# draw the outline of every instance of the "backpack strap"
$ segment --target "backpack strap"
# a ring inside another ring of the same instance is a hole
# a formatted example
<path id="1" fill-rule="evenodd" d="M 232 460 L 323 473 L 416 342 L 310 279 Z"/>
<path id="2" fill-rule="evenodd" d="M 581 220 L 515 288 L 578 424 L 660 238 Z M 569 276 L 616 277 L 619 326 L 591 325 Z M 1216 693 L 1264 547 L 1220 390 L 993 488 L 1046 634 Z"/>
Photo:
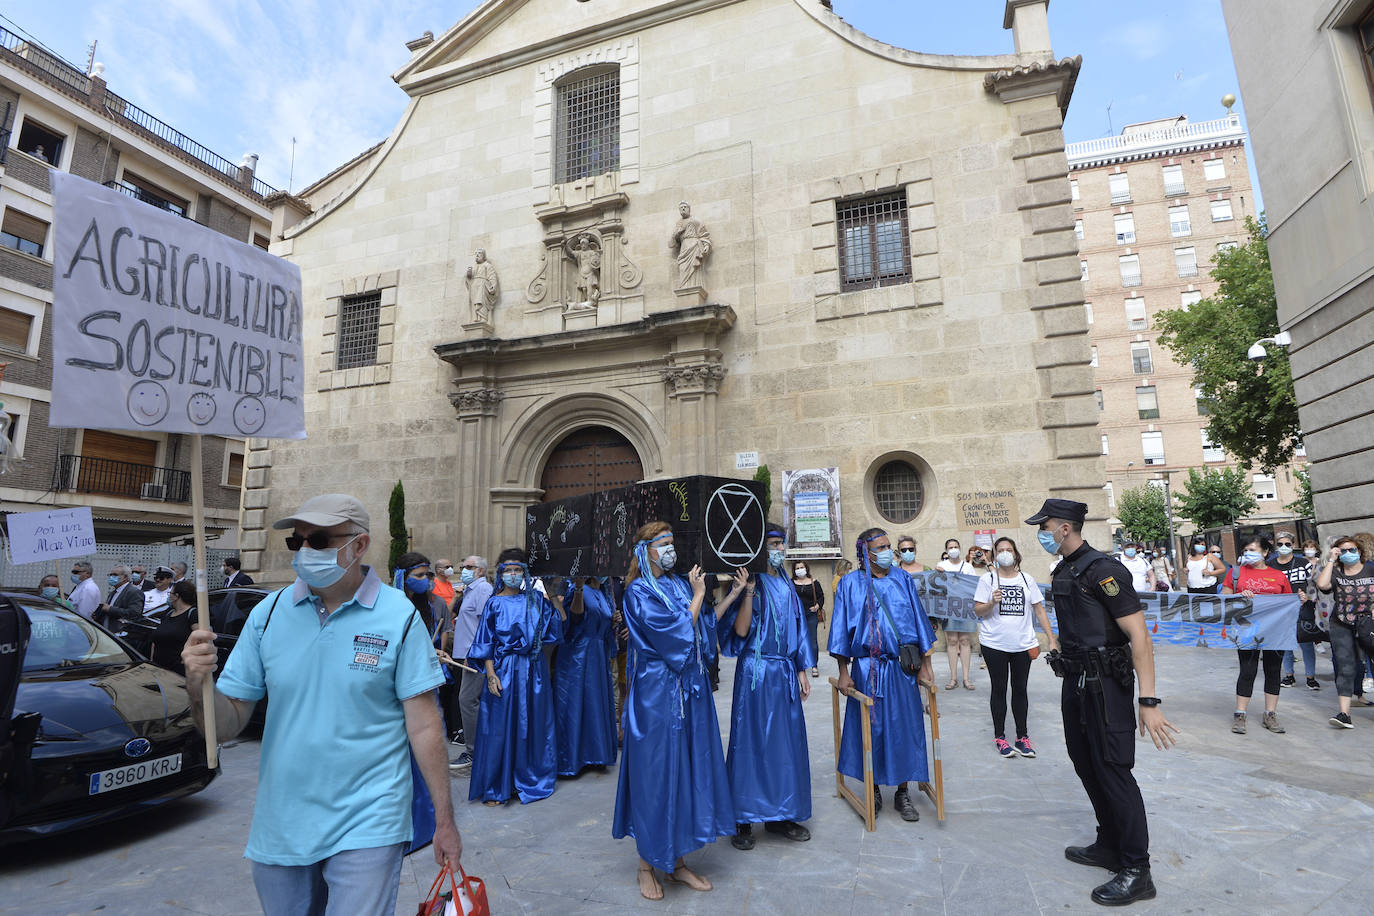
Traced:
<path id="1" fill-rule="evenodd" d="M 263 632 L 264 638 L 266 630 L 269 625 L 278 602 L 282 594 L 286 589 L 292 586 L 287 586 L 277 591 L 271 606 L 269 608 L 267 619 L 264 624 L 264 628 Z"/>

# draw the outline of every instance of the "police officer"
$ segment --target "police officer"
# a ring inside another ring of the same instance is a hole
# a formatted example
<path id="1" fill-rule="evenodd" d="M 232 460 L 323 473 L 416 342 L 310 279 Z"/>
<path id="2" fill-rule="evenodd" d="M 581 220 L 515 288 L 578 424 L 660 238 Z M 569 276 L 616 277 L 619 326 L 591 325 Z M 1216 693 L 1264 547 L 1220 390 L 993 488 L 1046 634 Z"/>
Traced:
<path id="1" fill-rule="evenodd" d="M 1063 653 L 1050 661 L 1064 681 L 1061 700 L 1066 750 L 1094 808 L 1098 826 L 1095 842 L 1085 847 L 1071 846 L 1065 849 L 1066 859 L 1081 864 L 1106 868 L 1116 876 L 1092 891 L 1093 902 L 1114 907 L 1156 897 L 1150 871 L 1146 814 L 1141 793 L 1133 775 L 1137 718 L 1132 696 L 1136 678 L 1139 683 L 1139 734 L 1149 734 L 1158 749 L 1168 749 L 1177 730 L 1167 722 L 1154 695 L 1155 682 L 1152 643 L 1130 574 L 1122 564 L 1088 545 L 1080 534 L 1087 510 L 1085 503 L 1050 498 L 1026 523 L 1039 526 L 1039 543 L 1048 553 L 1062 557 L 1052 576 L 1052 595 Z"/>

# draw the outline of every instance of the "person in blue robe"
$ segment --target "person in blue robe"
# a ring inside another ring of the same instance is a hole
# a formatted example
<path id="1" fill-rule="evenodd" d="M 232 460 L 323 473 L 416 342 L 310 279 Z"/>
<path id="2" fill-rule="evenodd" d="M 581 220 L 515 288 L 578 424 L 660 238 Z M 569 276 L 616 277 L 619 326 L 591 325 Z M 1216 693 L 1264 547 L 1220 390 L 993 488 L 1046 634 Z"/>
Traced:
<path id="1" fill-rule="evenodd" d="M 557 751 L 557 773 L 562 776 L 575 776 L 586 766 L 607 766 L 616 762 L 617 736 L 611 675 L 611 661 L 616 652 L 616 639 L 613 626 L 613 608 L 609 598 L 599 589 L 595 578 L 585 577 L 567 585 L 562 604 L 567 617 L 564 626 L 564 637 L 555 657 L 553 674 Z"/>
<path id="2" fill-rule="evenodd" d="M 677 563 L 672 531 L 665 522 L 652 522 L 639 529 L 623 600 L 623 618 L 629 633 L 629 691 L 623 716 L 624 736 L 613 825 L 613 837 L 634 837 L 640 860 L 638 880 L 641 894 L 649 900 L 663 899 L 663 891 L 654 869 L 662 870 L 669 882 L 708 892 L 712 883 L 688 868 L 682 856 L 734 831 L 733 807 L 714 702 L 707 676 L 703 613 L 706 580 L 699 567 L 692 567 L 686 581 L 666 573 Z"/>
<path id="3" fill-rule="evenodd" d="M 811 794 L 808 743 L 802 703 L 811 695 L 807 671 L 817 662 L 806 631 L 806 616 L 791 581 L 780 574 L 785 558 L 785 534 L 779 526 L 770 526 L 766 533 L 769 570 L 750 582 L 747 572 L 739 569 L 720 624 L 721 653 L 736 658 L 729 746 L 726 761 L 734 803 L 736 834 L 730 841 L 739 850 L 753 849 L 752 823 L 764 822 L 766 831 L 794 841 L 810 840 L 810 832 L 798 822 L 811 817 Z"/>
<path id="4" fill-rule="evenodd" d="M 496 569 L 500 589 L 486 600 L 468 658 L 484 661 L 487 685 L 481 697 L 468 799 L 498 805 L 516 795 L 525 804 L 553 794 L 557 761 L 553 693 L 544 646 L 558 643 L 563 635 L 561 613 L 532 587 L 522 549 L 511 548 L 502 553 Z"/>
<path id="5" fill-rule="evenodd" d="M 919 815 L 906 783 L 929 781 L 923 707 L 918 682 L 929 683 L 933 677 L 929 654 L 936 638 L 909 574 L 891 570 L 893 554 L 888 534 L 878 527 L 865 531 L 857 540 L 858 567 L 840 580 L 835 594 L 828 650 L 838 663 L 840 687 L 853 687 L 872 698 L 872 755 L 875 801 L 881 808 L 880 785 L 895 786 L 894 807 L 905 821 L 919 821 Z M 862 780 L 863 770 L 859 701 L 848 699 L 838 764 L 839 773 Z M 906 674 L 899 665 L 899 650 L 902 645 L 916 645 L 923 660 L 917 675 Z"/>

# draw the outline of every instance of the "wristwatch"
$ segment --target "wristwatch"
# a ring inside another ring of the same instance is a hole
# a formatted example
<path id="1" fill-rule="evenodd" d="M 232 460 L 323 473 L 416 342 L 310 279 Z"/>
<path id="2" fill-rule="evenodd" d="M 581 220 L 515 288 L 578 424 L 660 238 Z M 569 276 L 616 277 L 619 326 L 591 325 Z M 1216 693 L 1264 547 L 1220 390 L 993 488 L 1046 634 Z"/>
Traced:
<path id="1" fill-rule="evenodd" d="M 1138 698 L 1138 704 L 1142 707 L 1157 707 L 1162 704 L 1161 698 L 1142 696 Z"/>

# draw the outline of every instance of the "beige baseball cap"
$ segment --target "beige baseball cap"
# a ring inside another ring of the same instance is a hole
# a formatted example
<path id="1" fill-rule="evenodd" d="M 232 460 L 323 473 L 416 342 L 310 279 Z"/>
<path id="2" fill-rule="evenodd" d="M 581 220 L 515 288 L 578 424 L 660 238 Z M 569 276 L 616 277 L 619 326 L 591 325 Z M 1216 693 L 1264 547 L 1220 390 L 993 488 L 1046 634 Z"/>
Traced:
<path id="1" fill-rule="evenodd" d="M 293 515 L 280 519 L 273 524 L 273 529 L 288 529 L 299 523 L 326 528 L 350 522 L 370 532 L 370 516 L 359 500 L 350 495 L 334 493 L 319 495 L 306 500 Z"/>

